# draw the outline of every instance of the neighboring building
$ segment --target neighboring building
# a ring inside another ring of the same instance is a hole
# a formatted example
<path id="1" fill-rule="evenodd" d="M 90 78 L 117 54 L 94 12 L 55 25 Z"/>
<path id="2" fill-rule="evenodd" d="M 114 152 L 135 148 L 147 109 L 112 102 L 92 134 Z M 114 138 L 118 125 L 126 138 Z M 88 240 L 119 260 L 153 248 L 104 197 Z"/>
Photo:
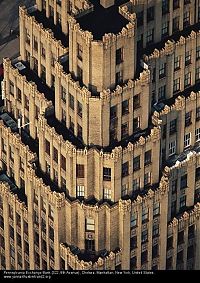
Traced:
<path id="1" fill-rule="evenodd" d="M 0 262 L 1 269 L 82 269 L 104 270 L 115 269 L 131 270 L 172 269 L 200 269 L 200 121 L 200 24 L 200 5 L 199 1 L 123 0 L 37 0 L 35 6 L 28 9 L 20 6 L 20 57 L 13 60 L 4 58 L 4 78 L 2 86 L 4 105 L 0 118 L 0 240 L 1 253 Z"/>

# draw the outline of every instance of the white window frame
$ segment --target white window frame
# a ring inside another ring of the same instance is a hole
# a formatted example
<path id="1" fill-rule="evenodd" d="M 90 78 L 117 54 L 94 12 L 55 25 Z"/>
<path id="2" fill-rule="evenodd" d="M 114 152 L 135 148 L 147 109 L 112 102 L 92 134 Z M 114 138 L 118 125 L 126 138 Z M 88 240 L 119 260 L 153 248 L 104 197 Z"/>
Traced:
<path id="1" fill-rule="evenodd" d="M 86 218 L 86 231 L 95 231 L 95 223 L 94 219 L 90 218 Z"/>
<path id="2" fill-rule="evenodd" d="M 196 142 L 200 141 L 200 128 L 197 128 L 195 131 L 195 138 Z"/>
<path id="3" fill-rule="evenodd" d="M 171 156 L 175 154 L 176 152 L 176 140 L 174 140 L 170 142 L 169 145 L 169 156 Z"/>
<path id="4" fill-rule="evenodd" d="M 77 197 L 84 197 L 85 195 L 85 187 L 82 185 L 77 185 Z"/>
<path id="5" fill-rule="evenodd" d="M 104 199 L 109 200 L 111 200 L 111 189 L 109 188 L 104 188 Z"/>
<path id="6" fill-rule="evenodd" d="M 191 144 L 191 132 L 190 132 L 184 135 L 184 148 L 186 148 L 190 146 Z"/>

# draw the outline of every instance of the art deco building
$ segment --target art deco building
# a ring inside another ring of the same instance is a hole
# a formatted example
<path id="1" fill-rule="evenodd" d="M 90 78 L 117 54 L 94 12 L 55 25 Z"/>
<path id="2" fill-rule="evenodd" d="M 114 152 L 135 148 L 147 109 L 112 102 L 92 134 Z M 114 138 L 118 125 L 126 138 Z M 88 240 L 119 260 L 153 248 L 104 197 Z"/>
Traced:
<path id="1" fill-rule="evenodd" d="M 36 0 L 36 5 L 30 8 L 20 7 L 20 57 L 13 60 L 4 58 L 4 77 L 2 89 L 4 105 L 1 109 L 0 120 L 0 268 L 9 269 L 103 270 L 200 269 L 200 58 L 200 1 L 186 0 Z"/>

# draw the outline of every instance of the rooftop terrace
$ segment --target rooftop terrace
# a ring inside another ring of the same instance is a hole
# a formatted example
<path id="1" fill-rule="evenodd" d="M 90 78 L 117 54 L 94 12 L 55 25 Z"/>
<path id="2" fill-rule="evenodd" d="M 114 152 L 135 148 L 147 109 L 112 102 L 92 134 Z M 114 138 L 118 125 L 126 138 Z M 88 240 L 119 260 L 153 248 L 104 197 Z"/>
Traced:
<path id="1" fill-rule="evenodd" d="M 123 17 L 118 11 L 119 6 L 129 1 L 127 0 L 116 0 L 115 2 L 116 4 L 106 9 L 102 6 L 100 5 L 99 1 L 95 0 L 90 0 L 90 2 L 94 5 L 94 9 L 93 11 L 78 18 L 77 17 L 77 21 L 80 25 L 81 29 L 89 31 L 93 34 L 93 38 L 96 40 L 101 40 L 103 35 L 107 33 L 112 33 L 116 34 L 120 32 L 124 26 L 129 23 L 128 20 Z"/>

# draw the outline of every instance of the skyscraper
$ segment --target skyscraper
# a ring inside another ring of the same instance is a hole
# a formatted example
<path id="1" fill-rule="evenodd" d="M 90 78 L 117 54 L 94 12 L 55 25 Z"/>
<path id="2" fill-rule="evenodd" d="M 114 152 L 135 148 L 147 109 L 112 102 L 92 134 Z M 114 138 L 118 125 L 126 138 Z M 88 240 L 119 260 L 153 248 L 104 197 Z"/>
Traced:
<path id="1" fill-rule="evenodd" d="M 86 269 L 102 270 L 115 269 L 131 270 L 170 269 L 200 269 L 200 263 L 200 156 L 200 100 L 199 96 L 200 78 L 200 35 L 199 31 L 200 1 L 158 0 L 36 0 L 36 5 L 28 9 L 20 6 L 20 57 L 13 59 L 4 58 L 4 80 L 2 85 L 4 102 L 0 116 L 0 221 L 1 269 Z"/>

